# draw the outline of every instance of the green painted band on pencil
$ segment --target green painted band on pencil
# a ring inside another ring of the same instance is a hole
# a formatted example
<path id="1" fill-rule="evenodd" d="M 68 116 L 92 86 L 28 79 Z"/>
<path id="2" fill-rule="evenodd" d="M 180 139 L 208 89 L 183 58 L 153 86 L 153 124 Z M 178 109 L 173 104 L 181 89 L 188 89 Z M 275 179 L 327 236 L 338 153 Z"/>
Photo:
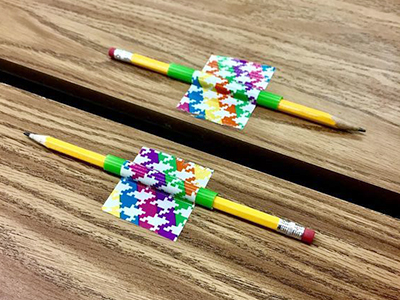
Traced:
<path id="1" fill-rule="evenodd" d="M 197 193 L 195 200 L 195 203 L 201 206 L 211 209 L 213 209 L 213 206 L 214 200 L 217 196 L 219 194 L 211 190 L 204 188 L 200 188 Z"/>
<path id="2" fill-rule="evenodd" d="M 117 175 L 120 176 L 122 166 L 126 161 L 126 160 L 116 156 L 112 155 L 107 155 L 105 160 L 104 163 L 104 167 L 103 165 L 104 170 Z"/>
<path id="3" fill-rule="evenodd" d="M 277 110 L 280 102 L 283 97 L 279 95 L 269 92 L 265 91 L 261 91 L 258 96 L 256 100 L 257 105 L 263 106 L 274 110 Z"/>
<path id="4" fill-rule="evenodd" d="M 193 74 L 196 70 L 185 66 L 173 63 L 171 63 L 168 69 L 167 75 L 172 78 L 188 83 L 192 84 L 192 78 Z"/>
<path id="5" fill-rule="evenodd" d="M 260 91 L 260 92 L 256 100 L 257 105 L 263 106 L 274 110 L 277 110 L 280 102 L 283 97 L 279 95 L 275 94 L 265 91 Z M 245 92 L 242 90 L 237 92 L 233 93 L 233 97 L 240 100 L 249 101 L 248 97 Z"/>

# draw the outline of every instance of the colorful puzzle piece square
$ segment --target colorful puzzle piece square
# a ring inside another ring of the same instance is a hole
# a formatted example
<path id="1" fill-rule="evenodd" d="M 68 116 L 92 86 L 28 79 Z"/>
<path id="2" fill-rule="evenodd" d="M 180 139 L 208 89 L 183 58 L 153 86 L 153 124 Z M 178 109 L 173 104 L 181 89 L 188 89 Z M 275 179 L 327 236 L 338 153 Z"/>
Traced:
<path id="1" fill-rule="evenodd" d="M 202 71 L 194 71 L 192 79 L 192 84 L 188 91 L 177 106 L 178 109 L 188 112 L 201 119 L 205 119 L 216 123 L 233 127 L 243 129 L 256 106 L 256 100 L 260 91 L 266 88 L 276 68 L 269 66 L 228 57 L 212 55 L 205 66 Z"/>
<path id="2" fill-rule="evenodd" d="M 102 210 L 134 224 L 152 231 L 171 240 L 175 241 L 178 237 L 187 221 L 194 207 L 193 203 L 170 195 L 158 190 L 126 178 L 122 178 L 104 204 Z M 159 151 L 145 147 L 143 147 L 133 162 L 181 179 L 191 183 L 199 187 L 205 187 L 212 175 L 213 170 L 198 165 Z"/>

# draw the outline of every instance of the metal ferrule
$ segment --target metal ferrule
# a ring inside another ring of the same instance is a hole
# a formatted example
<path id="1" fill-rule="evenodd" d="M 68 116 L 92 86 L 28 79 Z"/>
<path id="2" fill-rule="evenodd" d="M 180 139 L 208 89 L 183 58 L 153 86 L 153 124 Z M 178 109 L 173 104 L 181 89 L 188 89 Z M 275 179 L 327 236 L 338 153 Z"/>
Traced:
<path id="1" fill-rule="evenodd" d="M 285 220 L 284 219 L 280 219 L 278 224 L 277 231 L 288 236 L 301 240 L 303 234 L 306 228 L 294 222 Z"/>

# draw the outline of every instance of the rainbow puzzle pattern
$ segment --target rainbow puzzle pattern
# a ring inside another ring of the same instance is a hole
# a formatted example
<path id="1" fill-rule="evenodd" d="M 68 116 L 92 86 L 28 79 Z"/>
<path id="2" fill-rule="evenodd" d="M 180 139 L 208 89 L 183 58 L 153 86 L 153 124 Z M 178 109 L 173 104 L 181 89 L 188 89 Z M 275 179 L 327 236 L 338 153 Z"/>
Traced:
<path id="1" fill-rule="evenodd" d="M 229 57 L 212 55 L 205 66 L 202 71 L 194 71 L 192 78 L 192 84 L 188 91 L 178 104 L 177 109 L 192 113 L 196 118 L 205 119 L 220 124 L 242 129 L 244 128 L 256 106 L 256 100 L 260 91 L 266 88 L 274 73 L 275 67 L 268 66 Z"/>
<path id="2" fill-rule="evenodd" d="M 175 241 L 183 229 L 194 207 L 195 189 L 206 186 L 212 175 L 212 170 L 159 151 L 145 147 L 143 147 L 133 162 L 127 161 L 123 166 L 121 172 L 121 179 L 102 207 L 103 211 L 107 212 L 141 227 L 145 228 L 171 240 Z"/>

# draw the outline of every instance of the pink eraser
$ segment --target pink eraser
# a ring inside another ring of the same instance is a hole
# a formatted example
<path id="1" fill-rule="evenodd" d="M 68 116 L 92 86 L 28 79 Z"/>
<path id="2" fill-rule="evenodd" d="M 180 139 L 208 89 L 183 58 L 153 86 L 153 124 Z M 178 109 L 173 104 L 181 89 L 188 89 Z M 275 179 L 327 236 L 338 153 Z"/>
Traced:
<path id="1" fill-rule="evenodd" d="M 313 240 L 315 235 L 315 231 L 311 229 L 307 228 L 306 228 L 302 236 L 301 241 L 308 244 L 311 244 Z"/>
<path id="2" fill-rule="evenodd" d="M 114 51 L 117 49 L 115 48 L 110 48 L 108 53 L 111 58 L 114 58 Z"/>

